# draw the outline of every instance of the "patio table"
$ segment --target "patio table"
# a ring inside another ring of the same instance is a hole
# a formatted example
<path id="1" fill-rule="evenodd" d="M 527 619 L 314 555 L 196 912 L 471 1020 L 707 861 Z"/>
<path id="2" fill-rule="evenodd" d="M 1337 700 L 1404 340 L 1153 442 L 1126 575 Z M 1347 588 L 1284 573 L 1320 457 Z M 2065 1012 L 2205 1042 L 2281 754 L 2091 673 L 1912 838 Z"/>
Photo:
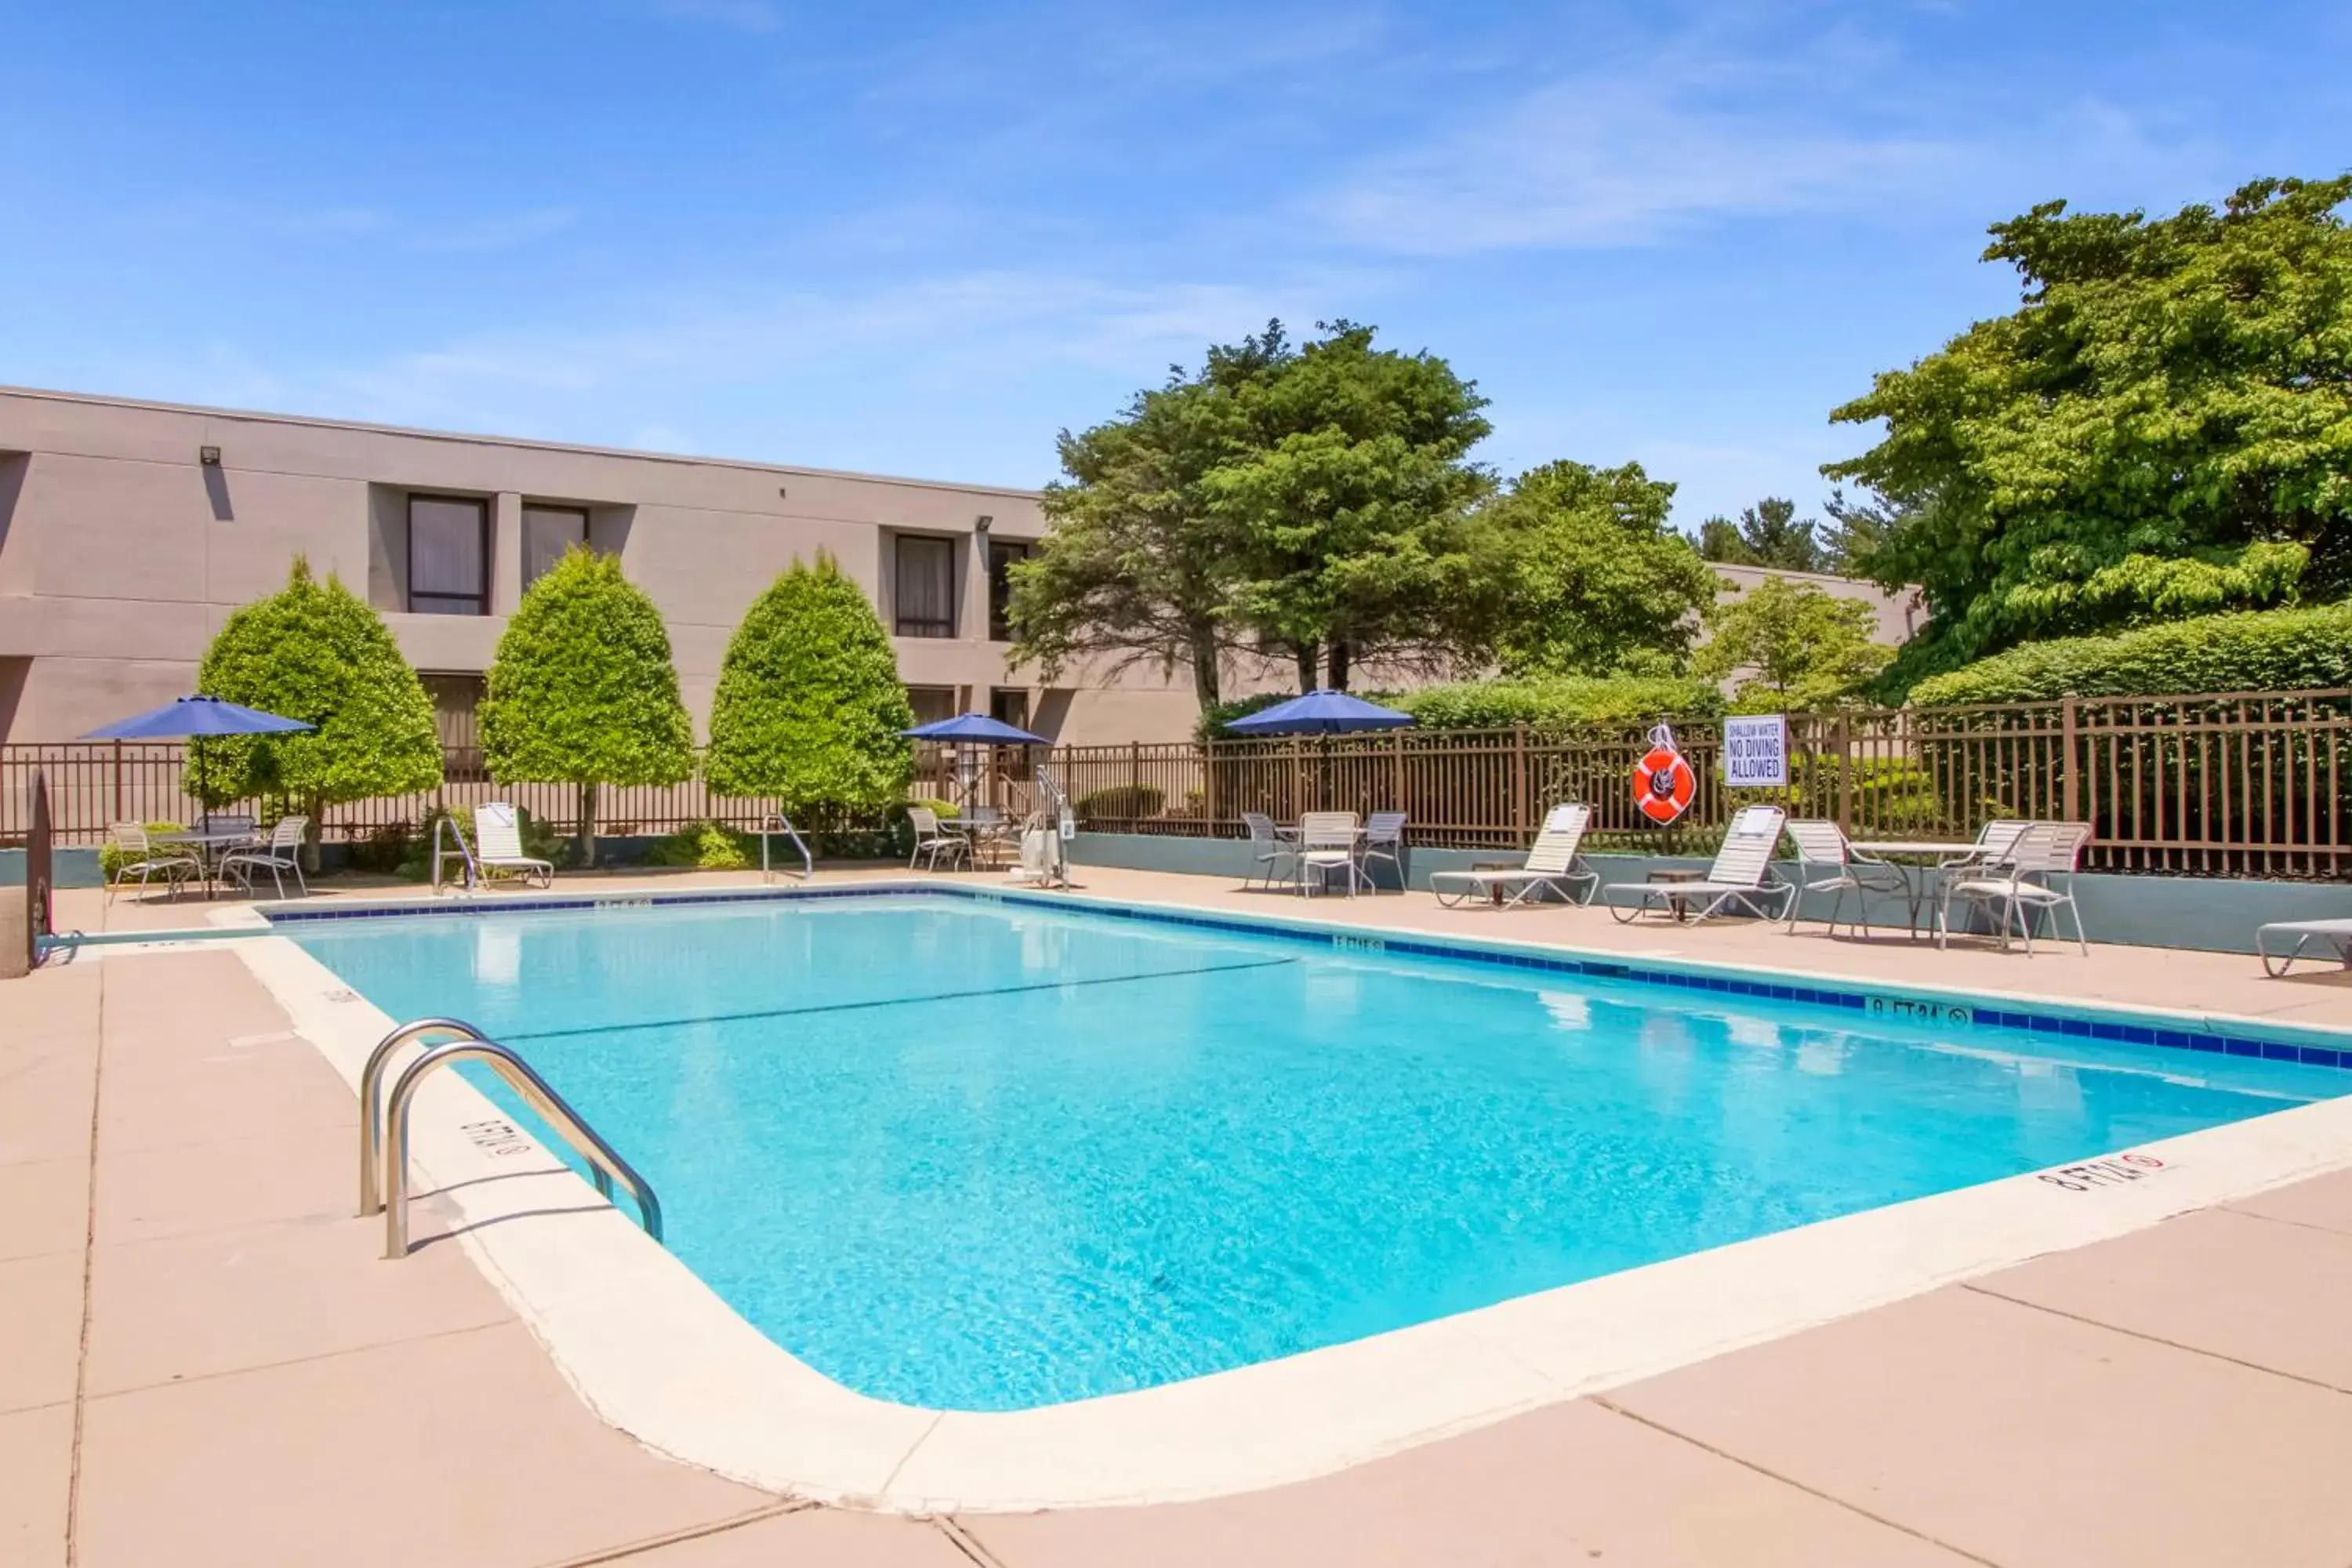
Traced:
<path id="1" fill-rule="evenodd" d="M 257 841 L 259 835 L 252 828 L 232 830 L 193 829 L 151 835 L 151 842 L 159 845 L 175 845 L 194 850 L 203 873 L 206 900 L 216 898 L 218 851 L 248 846 Z"/>
<path id="2" fill-rule="evenodd" d="M 1908 931 L 1915 941 L 1918 937 L 1920 915 L 1933 881 L 1950 863 L 1974 856 L 1979 847 L 1973 841 L 1899 840 L 1895 841 L 1849 841 L 1852 848 L 1887 862 L 1905 881 L 1908 906 Z"/>
<path id="3" fill-rule="evenodd" d="M 1295 847 L 1302 845 L 1303 825 L 1287 825 L 1276 824 L 1275 829 L 1277 839 Z M 1307 890 L 1307 864 L 1302 856 L 1294 855 L 1294 878 L 1297 890 L 1301 897 L 1306 896 Z M 1357 848 L 1351 851 L 1351 856 L 1360 855 L 1366 829 L 1364 825 L 1360 821 L 1354 831 Z M 1360 867 L 1354 875 L 1361 875 Z"/>

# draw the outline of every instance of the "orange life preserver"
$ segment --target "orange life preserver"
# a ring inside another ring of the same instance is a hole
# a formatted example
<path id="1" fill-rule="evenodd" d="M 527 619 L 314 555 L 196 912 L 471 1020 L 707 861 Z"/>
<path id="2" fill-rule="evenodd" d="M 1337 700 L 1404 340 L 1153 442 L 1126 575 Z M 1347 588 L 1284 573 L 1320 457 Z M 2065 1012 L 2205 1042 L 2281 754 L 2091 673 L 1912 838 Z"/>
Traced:
<path id="1" fill-rule="evenodd" d="M 1633 768 L 1633 789 L 1637 807 L 1646 817 L 1662 826 L 1672 823 L 1686 811 L 1696 795 L 1696 780 L 1693 770 L 1673 743 L 1670 732 L 1662 726 L 1652 734 L 1653 746 Z"/>

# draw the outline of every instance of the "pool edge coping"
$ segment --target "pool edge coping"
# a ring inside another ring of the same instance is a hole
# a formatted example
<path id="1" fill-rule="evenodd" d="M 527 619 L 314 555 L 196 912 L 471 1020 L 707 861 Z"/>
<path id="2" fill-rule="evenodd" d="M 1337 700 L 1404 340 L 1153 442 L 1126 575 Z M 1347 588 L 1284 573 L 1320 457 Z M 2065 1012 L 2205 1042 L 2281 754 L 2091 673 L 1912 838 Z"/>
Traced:
<path id="1" fill-rule="evenodd" d="M 751 1484 L 824 1501 L 900 1512 L 994 1511 L 1184 1500 L 1302 1480 L 1885 1304 L 2042 1254 L 2122 1236 L 2177 1215 L 2352 1164 L 2352 1100 L 2315 1102 L 2125 1152 L 2155 1166 L 2097 1162 L 1968 1187 L 1783 1231 L 1316 1351 L 1145 1390 L 1008 1414 L 926 1410 L 874 1400 L 825 1379 L 751 1326 L 687 1268 L 534 1142 L 496 1156 L 469 1141 L 464 1128 L 504 1119 L 473 1087 L 449 1074 L 419 1097 L 415 1152 L 431 1199 L 456 1210 L 461 1243 L 599 1416 L 659 1452 Z M 391 1021 L 280 931 L 251 931 L 255 911 L 222 910 L 257 940 L 230 945 L 347 1080 Z M 942 890 L 918 881 L 844 885 L 842 890 Z M 1099 904 L 1056 894 L 1015 896 L 1024 904 Z M 542 1216 L 530 1227 L 488 1223 L 528 1209 Z"/>

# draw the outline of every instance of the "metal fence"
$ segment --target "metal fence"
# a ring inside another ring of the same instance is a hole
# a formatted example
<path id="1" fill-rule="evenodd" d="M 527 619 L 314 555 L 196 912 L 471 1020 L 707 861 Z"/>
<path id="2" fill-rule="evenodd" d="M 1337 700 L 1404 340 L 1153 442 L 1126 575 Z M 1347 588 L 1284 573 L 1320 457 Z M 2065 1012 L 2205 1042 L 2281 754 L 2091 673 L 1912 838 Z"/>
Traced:
<path id="1" fill-rule="evenodd" d="M 2352 689 L 2145 698 L 2082 699 L 2011 705 L 1790 716 L 1790 784 L 1780 790 L 1727 790 L 1721 782 L 1719 726 L 1706 721 L 1675 726 L 1700 783 L 1691 811 L 1671 829 L 1651 827 L 1634 808 L 1631 769 L 1648 745 L 1644 728 L 1601 735 L 1550 735 L 1527 727 L 1485 731 L 1397 731 L 1353 737 L 1061 748 L 1045 756 L 1072 795 L 1082 825 L 1099 831 L 1236 836 L 1245 811 L 1292 822 L 1305 810 L 1407 811 L 1414 843 L 1503 848 L 1527 844 L 1549 805 L 1576 799 L 1593 805 L 1595 847 L 1685 853 L 1709 849 L 1733 807 L 1756 800 L 1839 821 L 1855 839 L 1970 837 L 1985 820 L 2005 816 L 2090 821 L 2097 836 L 2085 864 L 2105 870 L 2330 879 L 2352 872 L 2343 741 L 2352 723 Z M 33 770 L 47 775 L 58 843 L 96 844 L 111 820 L 185 820 L 194 807 L 183 792 L 184 747 L 125 742 L 0 747 L 0 843 L 24 843 Z M 577 791 L 571 784 L 495 784 L 471 756 L 454 753 L 441 790 L 329 807 L 321 833 L 346 841 L 415 830 L 436 806 L 508 798 L 564 833 L 576 829 Z M 913 794 L 1024 810 L 1030 805 L 1035 759 L 1022 751 L 919 747 Z M 698 780 L 677 785 L 600 790 L 600 831 L 660 834 L 702 819 L 753 826 L 774 803 L 713 795 Z"/>
<path id="2" fill-rule="evenodd" d="M 1720 727 L 1708 721 L 1675 725 L 1675 737 L 1700 781 L 1691 810 L 1671 829 L 1653 827 L 1635 810 L 1631 772 L 1648 746 L 1645 727 L 1606 735 L 1549 735 L 1531 729 L 1432 732 L 1405 730 L 1364 736 L 1064 749 L 1053 753 L 1085 826 L 1106 832 L 1238 835 L 1244 811 L 1290 822 L 1307 810 L 1407 811 L 1414 843 L 1501 847 L 1528 844 L 1549 805 L 1576 799 L 1592 805 L 1596 847 L 1685 853 L 1710 849 L 1733 808 L 1759 800 L 1839 822 L 1857 840 L 1969 837 L 1992 817 L 2088 820 L 2097 835 L 2084 864 L 2104 870 L 2328 879 L 2352 871 L 2342 742 L 2352 722 L 2352 689 L 2294 692 L 2067 700 L 2028 704 L 1790 716 L 1790 784 L 1780 790 L 1731 790 L 1722 784 Z"/>

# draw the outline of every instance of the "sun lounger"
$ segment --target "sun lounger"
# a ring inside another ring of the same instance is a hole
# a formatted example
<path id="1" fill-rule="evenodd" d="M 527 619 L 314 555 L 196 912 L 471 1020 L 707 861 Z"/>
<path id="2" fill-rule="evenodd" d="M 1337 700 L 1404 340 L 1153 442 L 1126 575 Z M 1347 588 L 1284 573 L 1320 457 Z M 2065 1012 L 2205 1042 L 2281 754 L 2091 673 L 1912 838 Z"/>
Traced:
<path id="1" fill-rule="evenodd" d="M 2266 973 L 2274 978 L 2284 976 L 2295 960 L 2305 955 L 2305 949 L 2314 942 L 2324 943 L 2345 967 L 2352 970 L 2352 919 L 2338 918 L 2265 923 L 2257 929 L 2256 945 Z M 2273 952 L 2273 946 L 2292 937 L 2294 944 L 2284 953 Z"/>
<path id="2" fill-rule="evenodd" d="M 475 808 L 476 862 L 485 880 L 501 873 L 520 876 L 527 884 L 535 881 L 541 887 L 551 887 L 554 868 L 551 862 L 524 854 L 515 806 L 508 803 L 488 803 Z"/>
<path id="3" fill-rule="evenodd" d="M 1796 885 L 1766 880 L 1785 822 L 1785 813 L 1778 806 L 1750 805 L 1736 813 L 1707 875 L 1700 880 L 1662 883 L 1620 883 L 1603 889 L 1603 897 L 1620 921 L 1630 921 L 1651 910 L 1687 919 L 1705 919 L 1729 909 L 1738 909 L 1763 920 L 1780 919 L 1798 892 Z"/>
<path id="4" fill-rule="evenodd" d="M 1600 877 L 1582 861 L 1580 846 L 1590 821 L 1591 808 L 1580 803 L 1555 806 L 1522 865 L 1515 868 L 1493 868 L 1433 873 L 1430 886 L 1442 906 L 1456 907 L 1474 899 L 1487 900 L 1503 908 L 1516 907 L 1549 891 L 1570 902 L 1589 902 Z"/>

